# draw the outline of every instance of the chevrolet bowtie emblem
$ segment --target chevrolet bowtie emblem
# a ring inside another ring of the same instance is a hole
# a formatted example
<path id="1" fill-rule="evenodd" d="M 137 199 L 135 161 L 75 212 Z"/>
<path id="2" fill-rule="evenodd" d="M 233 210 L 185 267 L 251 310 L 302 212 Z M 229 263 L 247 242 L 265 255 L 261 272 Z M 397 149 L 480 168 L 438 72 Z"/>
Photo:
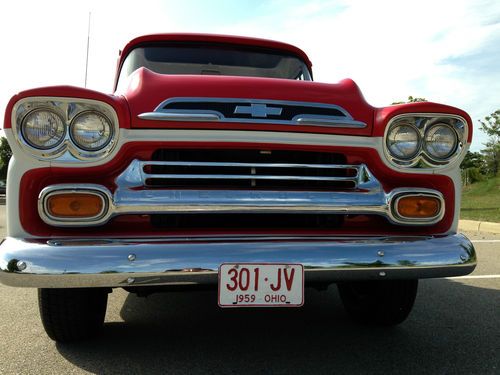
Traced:
<path id="1" fill-rule="evenodd" d="M 255 104 L 253 103 L 248 106 L 239 105 L 235 107 L 234 114 L 247 114 L 253 116 L 251 117 L 256 117 L 265 118 L 269 115 L 273 115 L 280 116 L 283 108 L 277 107 L 269 107 L 265 104 Z"/>

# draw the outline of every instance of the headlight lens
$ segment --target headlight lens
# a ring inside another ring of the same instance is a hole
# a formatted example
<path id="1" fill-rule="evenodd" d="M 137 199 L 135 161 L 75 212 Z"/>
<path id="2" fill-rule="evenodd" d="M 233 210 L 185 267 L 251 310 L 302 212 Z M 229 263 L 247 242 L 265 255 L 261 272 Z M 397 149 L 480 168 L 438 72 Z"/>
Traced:
<path id="1" fill-rule="evenodd" d="M 44 109 L 36 109 L 27 114 L 22 121 L 21 128 L 22 135 L 25 141 L 31 146 L 38 149 L 46 150 L 51 149 L 59 145 L 63 141 L 65 134 L 65 127 L 63 119 L 56 113 L 50 110 Z"/>
<path id="2" fill-rule="evenodd" d="M 88 111 L 79 114 L 74 118 L 70 126 L 70 135 L 74 143 L 83 150 L 90 151 L 96 151 L 102 149 L 111 141 L 113 133 L 111 122 L 107 117 L 100 113 L 95 111 Z"/>
<path id="3" fill-rule="evenodd" d="M 437 124 L 430 127 L 427 131 L 425 135 L 425 149 L 428 155 L 433 158 L 440 159 L 444 159 L 450 156 L 455 150 L 457 146 L 458 141 L 456 132 L 452 128 L 447 125 L 443 124 Z"/>
<path id="4" fill-rule="evenodd" d="M 392 156 L 401 159 L 409 159 L 416 155 L 419 150 L 420 144 L 420 137 L 416 128 L 410 125 L 404 124 L 393 126 L 389 132 L 387 138 L 387 147 Z"/>

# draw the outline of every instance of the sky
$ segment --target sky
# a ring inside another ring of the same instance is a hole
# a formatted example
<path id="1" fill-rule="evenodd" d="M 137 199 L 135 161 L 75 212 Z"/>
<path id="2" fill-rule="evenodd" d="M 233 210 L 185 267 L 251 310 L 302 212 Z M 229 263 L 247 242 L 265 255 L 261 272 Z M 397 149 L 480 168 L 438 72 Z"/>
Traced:
<path id="1" fill-rule="evenodd" d="M 475 132 L 472 150 L 479 151 L 488 138 L 478 130 L 480 119 L 500 108 L 500 0 L 420 0 L 416 1 L 366 0 L 308 0 L 183 0 L 179 1 L 142 0 L 35 1 L 18 0 L 0 2 L 0 39 L 3 50 L 0 56 L 0 112 L 4 113 L 7 102 L 17 92 L 30 88 L 63 84 L 84 86 L 88 23 L 90 11 L 90 44 L 87 87 L 111 94 L 118 52 L 129 40 L 139 35 L 162 32 L 200 32 L 252 36 L 278 40 L 297 45 L 307 53 L 313 63 L 315 81 L 334 83 L 344 78 L 354 79 L 370 104 L 380 107 L 404 100 L 410 95 L 458 107 L 468 112 L 473 119 Z"/>

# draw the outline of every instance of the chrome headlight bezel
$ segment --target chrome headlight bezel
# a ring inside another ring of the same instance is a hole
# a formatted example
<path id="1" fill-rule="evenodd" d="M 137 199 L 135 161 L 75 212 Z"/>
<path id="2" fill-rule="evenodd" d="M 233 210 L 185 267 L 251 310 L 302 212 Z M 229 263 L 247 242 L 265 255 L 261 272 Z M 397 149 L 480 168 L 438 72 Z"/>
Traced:
<path id="1" fill-rule="evenodd" d="M 117 113 L 111 105 L 101 101 L 89 99 L 54 97 L 29 97 L 19 100 L 13 107 L 11 123 L 14 135 L 22 149 L 36 158 L 41 161 L 57 159 L 58 162 L 93 161 L 102 159 L 112 152 L 117 143 L 119 131 L 119 125 Z M 24 118 L 32 112 L 38 110 L 48 110 L 59 115 L 64 123 L 65 131 L 62 141 L 50 148 L 44 149 L 35 147 L 28 142 L 23 135 L 22 126 Z M 111 133 L 110 140 L 101 148 L 94 150 L 86 149 L 75 143 L 70 134 L 70 126 L 74 119 L 86 112 L 95 112 L 100 114 L 104 117 L 109 120 Z"/>
<path id="2" fill-rule="evenodd" d="M 395 116 L 388 122 L 384 135 L 383 144 L 384 153 L 387 160 L 394 166 L 401 168 L 442 168 L 447 166 L 457 160 L 462 153 L 468 137 L 468 125 L 466 120 L 462 117 L 457 115 L 436 113 L 408 113 Z M 410 158 L 405 159 L 391 153 L 387 144 L 389 132 L 401 123 L 410 124 L 418 130 L 421 141 L 419 151 Z M 440 158 L 433 155 L 427 150 L 426 139 L 427 132 L 437 125 L 443 125 L 451 128 L 456 136 L 456 143 L 451 151 L 446 157 Z"/>

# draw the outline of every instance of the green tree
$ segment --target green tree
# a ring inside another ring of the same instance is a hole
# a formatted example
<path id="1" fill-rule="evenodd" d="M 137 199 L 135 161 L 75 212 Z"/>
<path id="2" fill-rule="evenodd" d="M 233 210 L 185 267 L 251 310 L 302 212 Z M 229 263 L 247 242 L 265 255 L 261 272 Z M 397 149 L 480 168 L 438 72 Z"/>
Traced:
<path id="1" fill-rule="evenodd" d="M 7 170 L 10 159 L 12 155 L 12 151 L 5 137 L 1 137 L 0 140 L 0 179 L 6 179 L 7 174 Z"/>
<path id="2" fill-rule="evenodd" d="M 462 173 L 462 180 L 464 185 L 467 185 L 483 180 L 484 176 L 487 172 L 486 164 L 483 155 L 479 152 L 472 152 L 468 151 L 465 157 L 460 166 Z"/>
<path id="3" fill-rule="evenodd" d="M 428 101 L 424 98 L 409 96 L 407 100 L 408 101 L 403 101 L 393 102 L 392 105 L 399 104 L 413 103 L 418 102 L 426 102 Z"/>
<path id="4" fill-rule="evenodd" d="M 485 117 L 484 120 L 479 120 L 481 126 L 481 130 L 485 132 L 489 136 L 489 140 L 485 144 L 485 149 L 481 151 L 484 155 L 488 171 L 488 173 L 494 176 L 498 175 L 500 168 L 500 108 L 490 115 Z"/>
<path id="5" fill-rule="evenodd" d="M 483 155 L 479 152 L 474 152 L 468 151 L 463 160 L 460 166 L 461 169 L 476 168 L 483 174 L 487 174 L 487 169 L 485 159 Z"/>

